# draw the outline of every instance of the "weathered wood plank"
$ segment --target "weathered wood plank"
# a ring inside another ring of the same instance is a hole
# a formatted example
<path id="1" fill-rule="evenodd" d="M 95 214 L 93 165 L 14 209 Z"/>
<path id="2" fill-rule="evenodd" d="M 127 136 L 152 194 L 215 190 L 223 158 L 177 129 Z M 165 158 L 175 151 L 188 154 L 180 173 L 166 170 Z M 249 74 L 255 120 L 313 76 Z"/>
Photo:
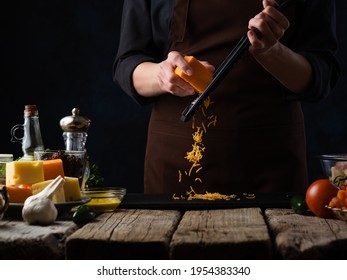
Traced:
<path id="1" fill-rule="evenodd" d="M 296 214 L 290 209 L 267 209 L 265 212 L 266 219 L 268 220 L 269 227 L 274 237 L 276 249 L 279 254 L 278 258 L 289 259 L 347 259 L 347 223 L 336 219 L 324 219 L 316 217 L 312 215 L 300 215 Z"/>
<path id="2" fill-rule="evenodd" d="M 113 213 L 105 213 L 99 216 L 95 221 L 84 226 L 73 234 L 67 239 L 66 252 L 67 259 L 169 259 L 169 245 L 172 235 L 178 224 L 182 214 L 178 211 L 148 210 L 120 209 Z"/>
<path id="3" fill-rule="evenodd" d="M 41 226 L 29 225 L 22 221 L 10 220 L 2 220 L 0 223 L 0 259 L 13 260 L 35 260 L 52 259 L 50 260 L 59 259 L 65 259 L 65 243 L 66 237 L 76 230 L 77 226 L 71 221 L 57 221 L 53 224 L 48 226 Z"/>
<path id="4" fill-rule="evenodd" d="M 170 246 L 170 255 L 172 259 L 270 259 L 272 254 L 271 249 L 271 240 L 262 214 L 260 208 L 244 208 L 240 209 L 215 210 L 203 211 L 190 211 L 185 213 L 176 231 L 173 236 Z"/>

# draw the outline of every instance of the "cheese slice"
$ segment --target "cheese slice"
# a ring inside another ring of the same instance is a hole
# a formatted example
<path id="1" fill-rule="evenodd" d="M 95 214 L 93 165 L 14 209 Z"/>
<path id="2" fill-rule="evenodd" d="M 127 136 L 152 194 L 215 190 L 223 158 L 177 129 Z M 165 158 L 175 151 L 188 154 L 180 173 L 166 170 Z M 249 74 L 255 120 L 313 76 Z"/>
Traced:
<path id="1" fill-rule="evenodd" d="M 24 184 L 31 185 L 35 183 L 44 181 L 44 177 L 43 162 L 41 161 L 14 161 L 6 163 L 6 185 L 15 185 Z"/>
<path id="2" fill-rule="evenodd" d="M 44 160 L 43 162 L 44 176 L 44 180 L 48 180 L 57 178 L 60 174 L 63 178 L 64 176 L 64 172 L 62 159 L 54 159 L 50 160 Z"/>
<path id="3" fill-rule="evenodd" d="M 69 177 L 65 176 L 65 179 L 66 181 L 63 187 L 64 187 L 65 198 L 66 202 L 73 201 L 77 201 L 81 200 L 81 196 L 79 180 L 77 177 Z"/>
<path id="4" fill-rule="evenodd" d="M 24 203 L 24 202 L 28 197 L 32 195 L 32 189 L 30 185 L 23 186 L 21 185 L 17 186 L 13 186 L 7 185 L 6 188 L 9 198 L 10 203 Z"/>
<path id="5" fill-rule="evenodd" d="M 62 203 L 66 202 L 65 197 L 64 186 L 60 188 L 59 187 L 53 195 L 52 200 L 55 203 Z M 49 180 L 48 180 L 34 184 L 32 186 L 32 194 L 34 195 L 40 192 L 48 186 L 53 180 L 53 179 Z"/>
<path id="6" fill-rule="evenodd" d="M 188 62 L 192 69 L 192 75 L 190 76 L 186 75 L 178 66 L 175 70 L 175 73 L 180 77 L 187 82 L 194 88 L 196 92 L 201 93 L 203 92 L 212 80 L 213 78 L 213 73 L 202 64 L 196 59 L 192 56 L 185 56 L 184 59 Z"/>

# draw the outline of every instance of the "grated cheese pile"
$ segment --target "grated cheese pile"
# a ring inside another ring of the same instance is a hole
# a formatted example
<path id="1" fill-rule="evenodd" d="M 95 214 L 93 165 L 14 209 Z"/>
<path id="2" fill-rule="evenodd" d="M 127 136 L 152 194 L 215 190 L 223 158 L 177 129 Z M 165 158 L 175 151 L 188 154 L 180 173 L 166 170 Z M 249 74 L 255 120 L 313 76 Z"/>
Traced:
<path id="1" fill-rule="evenodd" d="M 187 200 L 199 199 L 204 200 L 229 200 L 233 198 L 236 198 L 236 195 L 229 195 L 221 194 L 217 192 L 212 193 L 207 191 L 205 192 L 207 193 L 203 194 L 196 193 L 192 187 L 190 192 L 187 192 L 188 198 L 187 196 Z"/>
<path id="2" fill-rule="evenodd" d="M 204 194 L 198 193 L 191 187 L 190 188 L 191 190 L 186 192 L 186 197 L 182 195 L 180 196 L 175 195 L 177 194 L 173 194 L 173 199 L 178 200 L 192 200 L 196 199 L 203 200 L 229 200 L 233 199 L 240 200 L 241 198 L 234 194 L 230 195 L 221 194 L 218 192 L 211 193 L 206 191 Z M 254 199 L 256 198 L 255 194 L 243 193 L 243 197 L 247 199 Z"/>

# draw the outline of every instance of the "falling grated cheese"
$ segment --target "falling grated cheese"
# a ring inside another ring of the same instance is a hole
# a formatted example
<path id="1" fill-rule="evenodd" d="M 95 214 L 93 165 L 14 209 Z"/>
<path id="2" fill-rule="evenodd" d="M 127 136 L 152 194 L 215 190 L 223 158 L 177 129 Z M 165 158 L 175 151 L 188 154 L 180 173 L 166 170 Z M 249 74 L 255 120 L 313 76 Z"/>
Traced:
<path id="1" fill-rule="evenodd" d="M 205 108 L 203 107 L 201 107 L 201 111 L 204 117 L 208 116 L 207 115 L 205 111 Z"/>
<path id="2" fill-rule="evenodd" d="M 204 123 L 202 123 L 202 126 L 205 133 L 207 132 L 207 131 L 206 127 Z"/>
<path id="3" fill-rule="evenodd" d="M 200 107 L 202 118 L 201 124 L 198 124 L 194 114 L 192 120 L 191 127 L 193 131 L 192 137 L 193 139 L 192 150 L 186 153 L 185 159 L 191 164 L 188 170 L 178 170 L 179 174 L 178 179 L 179 183 L 185 182 L 182 176 L 193 177 L 195 187 L 204 186 L 203 176 L 195 175 L 203 170 L 201 162 L 205 151 L 205 146 L 203 142 L 204 135 L 208 132 L 208 128 L 212 126 L 216 126 L 217 122 L 217 116 L 208 112 L 211 106 L 214 102 L 209 95 Z M 223 195 L 218 193 L 213 193 L 197 194 L 191 187 L 191 191 L 188 193 L 187 191 L 188 199 L 231 199 L 232 196 Z M 176 197 L 175 199 L 180 199 Z"/>
<path id="4" fill-rule="evenodd" d="M 188 175 L 191 176 L 191 174 L 194 168 L 200 166 L 200 164 L 194 163 L 191 167 L 189 171 Z"/>
<path id="5" fill-rule="evenodd" d="M 211 101 L 211 97 L 209 95 L 204 101 L 204 105 L 207 110 L 209 106 L 215 102 Z"/>
<path id="6" fill-rule="evenodd" d="M 193 134 L 193 140 L 197 143 L 202 143 L 203 134 L 203 130 L 202 132 L 200 127 L 197 127 L 197 131 Z"/>
<path id="7" fill-rule="evenodd" d="M 183 181 L 182 180 L 182 174 L 181 170 L 178 170 L 179 174 L 179 182 Z"/>
<path id="8" fill-rule="evenodd" d="M 201 167 L 197 169 L 196 172 L 197 173 L 202 170 L 202 167 Z"/>
<path id="9" fill-rule="evenodd" d="M 203 152 L 205 148 L 200 146 L 196 143 L 195 143 L 191 146 L 193 147 L 192 151 L 188 152 L 187 151 L 187 156 L 185 158 L 190 162 L 195 163 L 199 162 L 202 158 L 202 152 Z"/>
<path id="10" fill-rule="evenodd" d="M 214 116 L 214 120 L 213 118 L 212 121 L 208 123 L 207 127 L 210 127 L 211 125 L 216 126 L 217 120 L 217 116 Z"/>

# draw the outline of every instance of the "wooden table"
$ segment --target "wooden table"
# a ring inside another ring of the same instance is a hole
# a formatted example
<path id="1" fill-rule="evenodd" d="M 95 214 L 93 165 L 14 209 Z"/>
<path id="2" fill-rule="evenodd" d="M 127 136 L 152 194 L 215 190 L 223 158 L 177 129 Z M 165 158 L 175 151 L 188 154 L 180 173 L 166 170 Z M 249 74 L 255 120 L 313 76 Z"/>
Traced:
<path id="1" fill-rule="evenodd" d="M 179 212 L 170 210 L 142 210 L 120 209 L 114 213 L 101 214 L 96 221 L 85 226 L 71 235 L 67 238 L 66 255 L 67 259 L 347 259 L 347 223 L 339 220 L 318 218 L 310 215 L 306 216 L 295 214 L 289 209 L 268 209 L 263 212 L 258 208 L 242 208 L 240 209 L 229 209 Z"/>
<path id="2" fill-rule="evenodd" d="M 248 207 L 240 201 L 239 207 L 229 207 L 219 208 L 209 207 L 205 209 L 197 202 L 197 209 L 188 209 L 180 207 L 176 210 L 171 206 L 164 209 L 148 209 L 147 205 L 137 205 L 138 208 L 132 208 L 133 204 L 125 204 L 114 212 L 101 214 L 92 222 L 82 227 L 76 226 L 69 217 L 58 221 L 50 226 L 29 226 L 19 218 L 6 218 L 0 222 L 0 259 L 136 259 L 265 259 L 347 259 L 347 222 L 334 219 L 324 219 L 316 217 L 309 213 L 302 215 L 296 214 L 289 208 L 280 208 Z"/>
<path id="3" fill-rule="evenodd" d="M 11 219 L 6 219 L 1 221 L 0 222 L 0 259 L 14 260 L 25 259 L 43 260 L 46 259 L 65 259 L 65 252 L 66 238 L 79 228 L 71 221 L 58 221 L 52 225 L 44 227 L 42 226 L 30 226 L 21 220 Z"/>

